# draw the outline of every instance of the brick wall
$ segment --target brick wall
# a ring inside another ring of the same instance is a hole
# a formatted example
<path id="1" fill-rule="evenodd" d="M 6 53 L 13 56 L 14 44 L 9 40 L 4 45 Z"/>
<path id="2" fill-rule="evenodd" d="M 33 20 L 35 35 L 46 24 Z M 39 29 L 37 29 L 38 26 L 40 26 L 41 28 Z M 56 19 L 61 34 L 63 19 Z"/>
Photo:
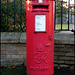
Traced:
<path id="1" fill-rule="evenodd" d="M 55 64 L 53 65 L 57 66 L 64 67 L 69 67 L 70 65 L 74 65 L 74 35 L 71 33 L 66 33 L 68 34 L 64 33 L 55 33 L 55 42 L 54 49 L 55 47 L 54 52 L 54 60 Z"/>
<path id="2" fill-rule="evenodd" d="M 2 32 L 1 35 L 1 65 L 16 65 L 23 64 L 23 62 L 26 66 L 26 33 L 19 33 L 21 32 L 17 33 L 11 32 L 13 33 L 9 32 L 11 33 L 6 32 Z M 59 33 L 55 33 L 55 42 L 54 57 L 54 64 L 55 62 L 54 66 L 62 66 L 60 67 L 65 66 L 66 67 L 74 64 L 74 35 L 72 34 Z"/>
<path id="3" fill-rule="evenodd" d="M 1 65 L 18 65 L 24 63 L 25 63 L 26 66 L 26 33 L 15 33 L 11 32 L 13 33 L 2 32 L 1 35 Z"/>
<path id="4" fill-rule="evenodd" d="M 4 65 L 15 65 L 25 63 L 26 57 L 26 46 L 25 45 L 27 44 L 1 44 L 1 64 Z"/>
<path id="5" fill-rule="evenodd" d="M 63 66 L 72 65 L 74 64 L 74 45 L 65 44 L 63 45 L 64 44 L 57 45 L 59 44 L 55 44 L 55 50 L 54 55 L 55 65 Z"/>

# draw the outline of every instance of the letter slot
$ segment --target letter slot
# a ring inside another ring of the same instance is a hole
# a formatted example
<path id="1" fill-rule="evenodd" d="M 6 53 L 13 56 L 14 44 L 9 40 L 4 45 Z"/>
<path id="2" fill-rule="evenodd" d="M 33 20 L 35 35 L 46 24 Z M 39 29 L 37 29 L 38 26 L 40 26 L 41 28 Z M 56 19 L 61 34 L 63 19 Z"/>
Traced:
<path id="1" fill-rule="evenodd" d="M 49 4 L 32 4 L 32 11 L 49 11 Z"/>
<path id="2" fill-rule="evenodd" d="M 49 6 L 47 5 L 33 5 L 33 9 L 48 9 Z"/>

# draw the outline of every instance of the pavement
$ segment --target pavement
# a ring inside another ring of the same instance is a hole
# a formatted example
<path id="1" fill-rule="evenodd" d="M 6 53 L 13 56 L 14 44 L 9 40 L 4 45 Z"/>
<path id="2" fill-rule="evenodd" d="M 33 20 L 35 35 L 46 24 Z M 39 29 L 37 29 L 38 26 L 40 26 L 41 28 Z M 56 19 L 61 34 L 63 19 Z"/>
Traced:
<path id="1" fill-rule="evenodd" d="M 56 69 L 55 68 L 54 73 L 53 75 L 75 75 L 75 74 L 74 70 L 73 72 L 69 70 L 64 70 Z M 27 75 L 27 74 L 28 73 L 24 74 Z"/>
<path id="2" fill-rule="evenodd" d="M 67 70 L 63 70 L 58 69 L 54 70 L 54 74 L 52 75 L 75 75 L 75 71 L 71 71 L 66 69 Z"/>

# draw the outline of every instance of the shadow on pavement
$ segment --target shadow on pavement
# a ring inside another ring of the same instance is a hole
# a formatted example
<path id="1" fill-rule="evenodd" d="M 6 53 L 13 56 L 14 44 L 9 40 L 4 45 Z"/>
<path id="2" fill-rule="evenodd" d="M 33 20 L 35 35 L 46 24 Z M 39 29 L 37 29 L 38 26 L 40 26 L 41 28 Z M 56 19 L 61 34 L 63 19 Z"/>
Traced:
<path id="1" fill-rule="evenodd" d="M 61 70 L 55 69 L 54 74 L 55 75 L 74 75 L 75 73 L 74 71 L 66 70 Z"/>

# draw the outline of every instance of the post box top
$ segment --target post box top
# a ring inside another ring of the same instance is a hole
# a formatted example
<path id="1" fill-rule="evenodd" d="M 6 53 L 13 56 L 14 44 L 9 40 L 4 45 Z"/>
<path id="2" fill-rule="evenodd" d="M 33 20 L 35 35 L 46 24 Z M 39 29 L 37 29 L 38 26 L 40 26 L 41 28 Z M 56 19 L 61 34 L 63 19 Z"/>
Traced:
<path id="1" fill-rule="evenodd" d="M 37 2 L 42 0 L 39 0 L 26 0 L 24 1 L 28 1 L 28 3 L 31 3 L 33 5 L 49 5 L 51 3 L 48 1 L 56 1 L 54 0 L 43 0 L 42 1 L 41 3 Z M 32 2 L 30 2 L 30 1 L 31 1 Z M 49 2 L 46 2 L 47 1 Z"/>
<path id="2" fill-rule="evenodd" d="M 24 0 L 27 1 L 39 1 L 37 0 Z M 42 0 L 45 1 L 56 1 L 54 0 Z"/>
<path id="3" fill-rule="evenodd" d="M 49 5 L 51 3 L 32 3 L 32 5 Z"/>

